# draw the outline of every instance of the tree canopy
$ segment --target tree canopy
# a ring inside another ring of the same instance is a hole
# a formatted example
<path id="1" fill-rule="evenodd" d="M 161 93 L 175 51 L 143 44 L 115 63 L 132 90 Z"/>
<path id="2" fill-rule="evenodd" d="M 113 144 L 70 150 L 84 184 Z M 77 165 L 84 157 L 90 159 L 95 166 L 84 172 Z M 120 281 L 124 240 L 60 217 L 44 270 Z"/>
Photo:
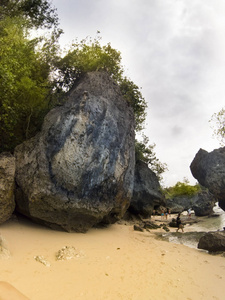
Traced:
<path id="1" fill-rule="evenodd" d="M 171 198 L 179 196 L 188 196 L 190 197 L 196 194 L 202 190 L 202 187 L 197 183 L 194 185 L 190 185 L 188 179 L 184 178 L 183 182 L 177 182 L 175 185 L 164 189 L 164 191 L 166 198 Z"/>
<path id="2" fill-rule="evenodd" d="M 57 39 L 55 31 L 52 34 L 51 41 L 46 41 L 43 39 L 30 39 L 29 36 L 31 26 L 49 26 L 57 23 L 57 17 L 54 22 L 54 16 L 50 19 L 51 11 L 49 4 L 47 6 L 47 1 L 30 1 L 3 1 L 0 6 L 0 105 L 0 151 L 13 150 L 16 145 L 35 134 L 40 127 L 44 116 L 49 108 L 49 95 L 51 94 L 52 84 L 49 80 L 49 75 L 52 68 L 52 62 L 49 58 L 49 53 L 56 51 L 56 43 Z"/>
<path id="3" fill-rule="evenodd" d="M 134 111 L 136 124 L 136 131 L 143 129 L 143 125 L 145 120 L 147 103 L 142 95 L 139 87 L 132 81 L 125 76 L 123 76 L 124 72 L 121 62 L 121 53 L 112 47 L 110 43 L 101 47 L 100 41 L 101 39 L 98 35 L 95 39 L 89 38 L 83 39 L 82 41 L 73 43 L 72 47 L 64 57 L 56 63 L 57 69 L 57 88 L 59 92 L 68 91 L 81 76 L 87 72 L 94 71 L 106 71 L 113 78 L 120 88 L 125 100 L 132 106 Z"/>
<path id="4" fill-rule="evenodd" d="M 0 19 L 7 17 L 13 18 L 18 16 L 21 17 L 27 21 L 27 26 L 32 27 L 37 27 L 35 28 L 44 27 L 50 28 L 53 26 L 58 26 L 58 17 L 56 9 L 52 7 L 50 3 L 46 0 L 1 0 L 0 7 Z"/>
<path id="5" fill-rule="evenodd" d="M 222 108 L 218 113 L 214 113 L 211 118 L 210 121 L 211 122 L 214 133 L 214 135 L 219 141 L 222 147 L 223 146 L 225 145 L 225 108 Z"/>
<path id="6" fill-rule="evenodd" d="M 144 126 L 147 104 L 138 86 L 125 75 L 121 60 L 121 53 L 112 47 L 110 43 L 101 46 L 99 34 L 96 38 L 86 38 L 79 42 L 75 41 L 64 57 L 60 56 L 59 38 L 62 32 L 59 26 L 57 12 L 47 0 L 1 0 L 0 5 L 0 151 L 13 151 L 15 146 L 37 133 L 43 121 L 45 115 L 64 95 L 87 71 L 107 71 L 119 86 L 124 98 L 134 110 L 136 125 L 136 131 L 142 130 Z M 136 140 L 136 156 L 146 162 L 159 176 L 166 168 L 165 164 L 161 164 L 153 151 L 155 145 L 148 145 L 146 138 L 141 142 Z M 48 37 L 44 35 L 31 38 L 31 31 L 46 28 L 51 33 Z"/>
<path id="7" fill-rule="evenodd" d="M 160 162 L 158 158 L 156 156 L 154 149 L 156 145 L 153 143 L 154 144 L 149 144 L 149 138 L 144 135 L 142 135 L 142 141 L 138 141 L 136 140 L 135 146 L 136 160 L 141 160 L 148 164 L 149 168 L 155 173 L 159 180 L 160 182 L 162 179 L 162 173 L 164 173 L 167 169 L 168 171 L 167 164 L 165 163 Z"/>

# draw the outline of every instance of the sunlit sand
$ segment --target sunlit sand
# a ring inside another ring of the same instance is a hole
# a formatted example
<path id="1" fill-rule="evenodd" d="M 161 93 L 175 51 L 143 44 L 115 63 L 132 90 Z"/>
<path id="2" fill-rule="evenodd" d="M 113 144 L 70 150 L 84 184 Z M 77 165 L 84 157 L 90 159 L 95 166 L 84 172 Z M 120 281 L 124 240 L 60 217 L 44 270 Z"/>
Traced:
<path id="1" fill-rule="evenodd" d="M 152 232 L 138 232 L 133 230 L 133 226 L 116 224 L 102 229 L 91 229 L 86 234 L 59 232 L 32 223 L 23 219 L 14 218 L 0 226 L 0 234 L 4 242 L 4 246 L 10 251 L 10 256 L 0 259 L 1 268 L 0 280 L 10 284 L 18 291 L 31 300 L 72 300 L 76 299 L 95 300 L 146 300 L 167 299 L 210 300 L 215 299 L 224 300 L 225 258 L 221 256 L 212 256 L 205 252 L 182 245 L 170 243 L 155 239 Z M 57 260 L 56 256 L 59 250 L 66 246 L 76 254 L 66 259 Z M 6 297 L 7 292 L 0 284 L 0 300 L 11 299 Z M 42 258 L 40 260 L 36 260 L 37 255 Z M 19 297 L 12 300 L 24 299 Z M 176 227 L 170 230 L 175 231 Z"/>

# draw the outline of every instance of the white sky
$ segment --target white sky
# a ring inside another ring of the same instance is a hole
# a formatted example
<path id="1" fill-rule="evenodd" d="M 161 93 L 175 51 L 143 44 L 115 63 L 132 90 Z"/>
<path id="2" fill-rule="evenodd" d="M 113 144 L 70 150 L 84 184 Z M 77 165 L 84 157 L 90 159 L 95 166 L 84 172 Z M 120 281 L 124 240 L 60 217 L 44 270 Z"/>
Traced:
<path id="1" fill-rule="evenodd" d="M 80 40 L 88 36 L 94 37 L 99 29 L 103 44 L 111 43 L 112 47 L 120 51 L 122 56 L 122 63 L 125 67 L 127 76 L 142 89 L 142 93 L 148 104 L 148 112 L 145 133 L 149 138 L 150 143 L 156 143 L 155 153 L 161 162 L 167 163 L 169 171 L 164 174 L 164 186 L 172 185 L 186 177 L 193 185 L 197 181 L 192 177 L 189 166 L 200 148 L 210 151 L 220 147 L 219 142 L 211 137 L 213 132 L 208 121 L 213 113 L 217 112 L 224 106 L 225 98 L 225 0 L 219 0 L 90 0 L 53 0 L 52 4 L 57 8 L 60 21 L 60 27 L 65 31 L 60 41 L 63 47 L 76 39 Z"/>

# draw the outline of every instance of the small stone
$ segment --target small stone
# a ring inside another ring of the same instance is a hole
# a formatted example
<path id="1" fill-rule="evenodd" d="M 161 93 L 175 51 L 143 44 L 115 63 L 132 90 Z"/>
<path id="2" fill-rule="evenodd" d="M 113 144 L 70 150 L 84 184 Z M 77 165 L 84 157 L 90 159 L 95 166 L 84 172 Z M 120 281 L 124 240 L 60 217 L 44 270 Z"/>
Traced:
<path id="1" fill-rule="evenodd" d="M 134 227 L 133 227 L 135 231 L 138 231 L 143 232 L 145 230 L 138 225 L 134 225 Z"/>
<path id="2" fill-rule="evenodd" d="M 50 262 L 49 262 L 42 256 L 38 256 L 40 255 L 34 257 L 34 258 L 36 261 L 41 263 L 48 267 L 52 266 L 50 264 Z"/>
<path id="3" fill-rule="evenodd" d="M 63 248 L 59 250 L 56 254 L 56 260 L 67 260 L 75 258 L 79 258 L 85 255 L 83 253 L 78 251 L 75 247 L 71 246 L 64 246 Z"/>

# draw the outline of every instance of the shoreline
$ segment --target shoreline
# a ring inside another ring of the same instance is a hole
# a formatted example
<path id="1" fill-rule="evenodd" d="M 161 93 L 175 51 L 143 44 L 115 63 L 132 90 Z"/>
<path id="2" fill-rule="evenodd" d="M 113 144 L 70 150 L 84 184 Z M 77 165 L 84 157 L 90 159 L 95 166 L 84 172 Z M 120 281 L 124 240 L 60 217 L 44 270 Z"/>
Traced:
<path id="1" fill-rule="evenodd" d="M 210 255 L 200 250 L 190 248 L 186 246 L 155 239 L 154 232 L 135 232 L 132 225 L 114 224 L 106 228 L 91 229 L 86 234 L 54 231 L 26 220 L 14 218 L 0 226 L 0 234 L 4 240 L 4 244 L 12 255 L 7 259 L 1 259 L 0 281 L 5 281 L 12 285 L 31 300 L 72 300 L 76 299 L 95 300 L 139 300 L 172 299 L 201 300 L 220 300 L 224 299 L 224 293 L 223 282 L 225 278 L 225 265 L 224 257 Z M 56 261 L 56 253 L 65 246 L 74 247 L 79 254 L 72 259 Z M 34 256 L 40 256 L 48 262 L 49 266 L 35 260 Z"/>

